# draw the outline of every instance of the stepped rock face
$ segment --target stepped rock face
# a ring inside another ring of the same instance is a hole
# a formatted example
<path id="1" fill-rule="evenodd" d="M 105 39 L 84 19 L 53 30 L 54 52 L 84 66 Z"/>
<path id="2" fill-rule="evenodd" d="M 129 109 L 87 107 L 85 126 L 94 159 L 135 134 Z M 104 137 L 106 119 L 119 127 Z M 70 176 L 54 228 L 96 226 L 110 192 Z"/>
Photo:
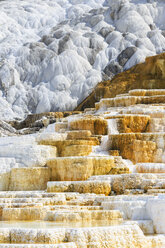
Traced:
<path id="1" fill-rule="evenodd" d="M 84 118 L 73 121 L 70 122 L 70 129 L 73 130 L 90 130 L 92 134 L 99 135 L 106 135 L 107 133 L 108 126 L 107 121 L 102 118 L 92 117 L 94 116 L 91 116 Z"/>
<path id="2" fill-rule="evenodd" d="M 84 181 L 77 181 L 71 182 L 67 181 L 65 182 L 49 182 L 47 187 L 47 191 L 50 192 L 71 192 L 88 193 L 92 193 L 109 195 L 111 191 L 111 187 L 109 182 L 97 181 L 92 182 L 88 181 L 82 182 Z"/>
<path id="3" fill-rule="evenodd" d="M 120 134 L 118 135 L 111 136 L 110 141 L 110 146 L 112 150 L 119 150 L 122 157 L 126 159 L 129 159 L 135 162 L 135 163 L 142 162 L 157 162 L 155 161 L 159 151 L 157 151 L 156 143 L 152 141 L 141 140 L 144 138 L 140 135 L 133 134 L 131 135 Z"/>
<path id="4" fill-rule="evenodd" d="M 165 23 L 164 18 L 165 6 L 163 0 L 93 0 L 89 1 L 85 0 L 44 0 L 46 1 L 38 0 L 37 3 L 32 0 L 26 0 L 20 1 L 15 0 L 11 1 L 0 1 L 1 24 L 0 65 L 0 89 L 3 93 L 0 96 L 0 118 L 7 120 L 17 118 L 24 118 L 27 114 L 57 111 L 73 110 L 83 99 L 87 97 L 99 82 L 106 80 L 123 71 L 139 63 L 144 61 L 146 57 L 162 53 L 165 49 Z M 122 93 L 125 87 L 124 82 L 120 89 L 116 90 Z"/>
<path id="5" fill-rule="evenodd" d="M 138 173 L 153 173 L 151 172 L 158 173 L 164 173 L 165 171 L 165 164 L 161 163 L 156 164 L 156 165 L 155 167 L 155 163 L 147 163 L 149 164 L 145 163 L 139 163 L 136 165 L 136 169 Z"/>
<path id="6" fill-rule="evenodd" d="M 66 117 L 47 112 L 47 117 L 40 119 L 45 123 L 40 132 L 32 135 L 23 135 L 19 137 L 0 137 L 0 247 L 41 248 L 53 247 L 94 248 L 165 248 L 165 126 L 165 80 L 163 72 L 164 68 L 164 54 L 153 58 L 149 58 L 147 63 L 133 68 L 134 72 L 140 68 L 133 85 L 139 89 L 128 90 L 125 94 L 119 94 L 113 98 L 104 98 L 95 104 L 95 108 L 88 108 L 83 112 L 68 114 Z M 134 49 L 126 51 L 119 56 L 120 63 L 123 64 Z M 124 83 L 126 91 L 129 81 L 129 76 L 127 81 L 121 81 L 121 91 Z M 150 89 L 142 89 L 140 84 L 147 85 Z M 119 75 L 131 75 L 129 71 Z M 159 88 L 155 89 L 157 81 Z M 40 117 L 34 116 L 34 120 Z M 139 78 L 143 76 L 144 81 Z"/>
<path id="7" fill-rule="evenodd" d="M 75 109 L 77 110 L 84 110 L 85 108 L 89 108 L 94 107 L 95 102 L 99 101 L 102 98 L 110 98 L 114 97 L 119 94 L 123 94 L 128 92 L 129 90 L 138 89 L 164 89 L 165 71 L 165 53 L 152 57 L 150 57 L 146 58 L 145 62 L 141 64 L 139 64 L 131 68 L 131 69 L 121 73 L 114 77 L 112 80 L 103 82 L 98 84 L 91 94 Z"/>
<path id="8" fill-rule="evenodd" d="M 10 181 L 9 186 L 9 190 L 21 190 L 19 191 L 26 190 L 42 190 L 46 189 L 46 185 L 48 180 L 50 180 L 50 172 L 48 168 L 44 168 L 38 167 L 40 168 L 15 168 L 11 170 Z"/>
<path id="9" fill-rule="evenodd" d="M 52 159 L 48 161 L 47 162 L 47 166 L 52 169 L 52 180 L 59 181 L 69 181 L 82 180 L 86 180 L 93 175 L 97 175 L 106 174 L 110 173 L 111 169 L 115 167 L 114 160 L 113 156 L 108 158 L 106 157 L 102 157 L 98 158 L 92 157 L 88 157 L 82 156 L 84 157 L 72 157 L 69 159 L 68 157 Z M 74 172 L 75 173 L 69 173 L 71 166 Z"/>
<path id="10" fill-rule="evenodd" d="M 121 134 L 111 135 L 109 140 L 110 144 L 109 144 L 111 149 L 114 150 L 119 150 L 121 155 L 123 156 L 123 158 L 129 159 L 135 162 L 135 163 L 142 162 L 153 162 L 158 163 L 163 161 L 164 159 L 164 144 L 160 143 L 160 138 L 164 143 L 164 134 L 160 134 L 156 133 L 155 134 L 151 133 L 141 134 L 136 133 L 132 134 Z"/>
<path id="11" fill-rule="evenodd" d="M 147 131 L 148 126 L 150 122 L 150 116 L 141 115 L 135 116 L 137 115 L 126 115 L 128 116 L 123 115 L 115 116 L 116 120 L 117 118 L 117 127 L 120 133 L 142 133 Z M 113 119 L 113 117 L 107 117 L 108 120 Z"/>
<path id="12" fill-rule="evenodd" d="M 39 142 L 39 144 L 55 146 L 57 147 L 58 156 L 62 157 L 75 156 L 76 156 L 76 153 L 79 156 L 84 156 L 89 155 L 92 151 L 92 145 L 94 146 L 99 144 L 99 141 L 94 139 L 95 140 L 64 140 L 62 141 L 58 140 L 52 141 L 54 140 L 43 140 Z"/>

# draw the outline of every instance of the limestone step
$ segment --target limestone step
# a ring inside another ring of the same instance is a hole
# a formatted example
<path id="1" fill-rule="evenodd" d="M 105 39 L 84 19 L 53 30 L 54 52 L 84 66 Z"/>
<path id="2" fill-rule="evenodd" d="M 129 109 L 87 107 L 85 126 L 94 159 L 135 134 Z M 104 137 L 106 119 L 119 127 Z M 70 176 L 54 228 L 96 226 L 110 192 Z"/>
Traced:
<path id="1" fill-rule="evenodd" d="M 125 165 L 124 166 L 116 167 L 112 168 L 109 174 L 113 175 L 124 174 L 129 174 L 130 173 L 130 169 Z"/>
<path id="2" fill-rule="evenodd" d="M 50 131 L 51 132 L 44 132 L 40 134 L 36 137 L 36 141 L 38 144 L 42 143 L 42 141 L 44 142 L 45 140 L 50 142 L 61 141 L 62 141 L 67 139 L 67 132 L 63 133 L 59 133 Z M 55 147 L 51 146 L 52 147 L 56 149 Z M 45 146 L 48 147 L 50 146 Z"/>
<path id="3" fill-rule="evenodd" d="M 147 248 L 153 247 L 151 241 L 150 244 L 137 224 L 132 225 L 128 225 L 112 226 L 104 227 L 82 228 L 66 228 L 44 229 L 24 229 L 26 228 L 19 229 L 15 228 L 9 229 L 0 229 L 0 234 L 1 238 L 0 241 L 2 245 L 2 243 L 23 244 L 59 244 L 67 241 L 76 243 L 77 247 L 93 247 L 94 243 L 96 247 L 101 247 L 102 244 L 104 248 L 105 247 L 113 247 L 119 248 L 120 247 L 127 248 L 129 244 L 133 248 L 135 244 L 141 247 L 149 247 Z"/>
<path id="4" fill-rule="evenodd" d="M 140 163 L 136 164 L 136 171 L 139 173 L 165 173 L 165 163 Z"/>
<path id="5" fill-rule="evenodd" d="M 35 207 L 33 206 L 39 207 L 43 206 L 43 203 L 34 202 L 30 203 L 26 202 L 28 203 L 16 202 L 18 203 L 13 202 L 15 203 L 0 203 L 0 209 L 3 208 L 12 208 L 17 207 L 15 208 L 26 207 Z"/>
<path id="6" fill-rule="evenodd" d="M 160 194 L 158 195 L 153 195 L 155 194 L 151 195 L 143 194 L 141 195 L 120 195 L 104 196 L 98 196 L 95 200 L 94 204 L 98 205 L 102 207 L 102 204 L 106 203 L 105 204 L 110 202 L 111 203 L 118 201 L 121 202 L 146 202 L 153 199 L 165 199 L 165 195 Z"/>
<path id="7" fill-rule="evenodd" d="M 120 94 L 116 95 L 116 97 L 127 96 L 129 96 L 129 93 L 124 93 L 126 94 Z"/>
<path id="8" fill-rule="evenodd" d="M 107 115 L 106 113 L 104 117 L 106 120 L 111 119 L 120 119 L 127 118 L 125 119 L 138 118 L 144 118 L 142 117 L 147 118 L 151 116 L 146 114 L 130 113 L 132 114 L 126 113 L 124 114 L 122 113 L 114 115 L 111 115 L 111 114 L 110 110 L 108 115 L 108 112 Z"/>
<path id="9" fill-rule="evenodd" d="M 155 248 L 159 247 L 160 248 L 164 248 L 165 246 L 165 236 L 163 235 L 149 235 L 147 236 L 146 237 L 147 241 L 148 239 L 148 243 L 152 243 L 152 247 Z"/>
<path id="10" fill-rule="evenodd" d="M 165 196 L 160 195 L 158 196 L 157 196 L 152 195 L 143 197 L 145 196 L 138 197 L 128 196 L 122 197 L 124 196 L 118 197 L 119 196 L 114 197 L 110 197 L 102 199 L 101 204 L 102 208 L 108 210 L 118 210 L 122 212 L 123 214 L 123 218 L 127 220 L 129 219 L 132 220 L 152 220 L 155 234 L 156 233 L 165 233 L 164 223 L 164 219 L 163 215 L 165 206 Z"/>
<path id="11" fill-rule="evenodd" d="M 106 109 L 109 107 L 125 107 L 138 104 L 160 104 L 165 103 L 165 95 L 161 95 L 147 96 L 134 96 L 128 95 L 130 96 L 123 96 L 112 98 L 102 98 L 100 102 L 95 104 L 96 111 L 97 110 L 102 109 Z"/>
<path id="12" fill-rule="evenodd" d="M 57 146 L 57 147 L 60 151 L 60 146 L 62 150 L 62 147 L 73 145 L 87 145 L 91 146 L 95 145 L 99 145 L 99 144 L 98 140 L 82 140 L 84 139 L 76 140 L 54 140 L 44 139 L 46 140 L 42 140 L 41 143 L 45 143 L 45 145 L 48 145 Z"/>
<path id="13" fill-rule="evenodd" d="M 160 194 L 165 194 L 165 189 L 148 189 L 147 192 L 147 194 L 155 195 Z"/>
<path id="14" fill-rule="evenodd" d="M 123 217 L 127 219 L 134 219 L 138 220 L 142 218 L 144 220 L 152 220 L 154 228 L 154 232 L 159 234 L 160 233 L 165 233 L 164 224 L 164 219 L 162 216 L 165 206 L 165 196 L 161 195 L 156 196 L 152 195 L 144 195 L 142 196 L 124 196 L 118 197 L 120 196 L 111 197 L 102 198 L 101 203 L 104 209 L 117 209 L 122 212 L 123 212 Z"/>
<path id="15" fill-rule="evenodd" d="M 95 112 L 95 108 L 85 108 L 84 111 L 84 113 L 90 113 L 90 114 Z"/>
<path id="16" fill-rule="evenodd" d="M 102 194 L 109 195 L 111 191 L 111 187 L 109 182 L 107 181 L 63 181 L 61 182 L 48 182 L 47 185 L 47 192 L 74 192 L 85 193 L 89 193 Z"/>
<path id="17" fill-rule="evenodd" d="M 23 208 L 3 208 L 2 213 L 2 220 L 5 221 L 31 221 L 40 220 L 44 220 L 45 217 L 48 210 L 49 209 L 47 209 L 43 207 L 25 207 Z"/>
<path id="18" fill-rule="evenodd" d="M 77 248 L 77 245 L 73 242 L 69 242 L 69 243 L 53 244 L 0 244 L 0 248 Z"/>
<path id="19" fill-rule="evenodd" d="M 72 222 L 82 222 L 89 221 L 87 222 L 96 221 L 102 220 L 101 221 L 122 220 L 122 215 L 120 211 L 114 210 L 115 211 L 111 210 L 75 210 L 74 211 L 68 210 L 63 210 L 61 211 L 51 211 L 47 212 L 46 217 L 45 215 L 45 220 L 50 221 L 54 221 L 67 222 L 71 223 Z"/>
<path id="20" fill-rule="evenodd" d="M 108 127 L 107 122 L 104 118 L 90 115 L 88 116 L 84 116 L 80 118 L 78 118 L 74 120 L 70 121 L 69 125 L 69 129 L 72 130 L 89 130 L 94 135 L 106 135 Z"/>
<path id="21" fill-rule="evenodd" d="M 135 163 L 162 163 L 164 158 L 165 142 L 165 133 L 124 133 L 122 134 L 111 134 L 110 133 L 108 143 L 109 141 L 109 145 L 108 145 L 110 150 L 119 150 L 122 157 L 126 159 L 129 159 Z"/>
<path id="22" fill-rule="evenodd" d="M 107 119 L 108 123 L 108 127 L 109 133 L 115 132 L 114 131 L 114 127 L 116 126 L 116 131 L 119 133 L 142 133 L 147 131 L 148 126 L 150 122 L 150 116 L 148 115 L 130 114 L 119 114 L 121 115 L 110 116 L 106 116 L 105 119 Z"/>
<path id="23" fill-rule="evenodd" d="M 4 244 L 0 244 L 0 247 L 5 248 L 38 248 L 66 248 L 75 248 L 77 247 L 76 243 L 72 242 L 68 242 L 70 243 L 53 244 Z M 148 246 L 146 247 L 151 247 L 150 245 L 151 243 L 152 247 L 156 248 L 160 247 L 163 248 L 165 244 L 165 239 L 164 235 L 159 235 L 153 236 L 151 235 L 144 238 L 147 240 L 148 240 Z M 119 246 L 114 246 L 117 247 Z M 124 247 L 123 245 L 122 247 Z"/>
<path id="24" fill-rule="evenodd" d="M 20 167 L 18 168 L 12 168 L 10 172 L 0 174 L 0 190 L 8 190 L 13 191 L 26 190 L 24 191 L 33 190 L 42 190 L 46 189 L 47 180 L 48 181 L 49 181 L 51 177 L 50 170 L 49 168 L 43 167 Z"/>
<path id="25" fill-rule="evenodd" d="M 34 194 L 30 194 L 28 195 L 23 193 L 18 195 L 15 194 L 7 195 L 6 198 L 0 198 L 0 199 L 2 203 L 0 203 L 0 208 L 1 210 L 5 208 L 16 208 L 29 206 L 33 206 L 40 207 L 40 206 L 47 207 L 51 207 L 52 211 L 54 209 L 62 208 L 61 209 L 65 207 L 66 208 L 70 207 L 71 208 L 76 208 L 76 206 L 89 206 L 85 209 L 89 209 L 91 208 L 95 209 L 96 205 L 93 207 L 91 206 L 97 197 L 97 195 L 95 194 L 82 194 L 70 192 L 68 193 L 48 193 L 49 197 L 45 197 L 37 198 L 38 196 Z M 25 197 L 27 196 L 26 200 L 25 201 Z M 54 196 L 56 194 L 59 196 Z M 1 197 L 3 197 L 2 194 Z M 56 208 L 53 207 L 56 206 Z"/>
<path id="26" fill-rule="evenodd" d="M 108 107 L 106 111 L 105 109 L 105 113 L 102 109 L 101 113 L 104 113 L 104 117 L 111 116 L 115 118 L 115 116 L 116 115 L 121 115 L 119 114 L 125 115 L 130 114 L 130 115 L 134 114 L 139 115 L 148 115 L 153 118 L 165 118 L 165 114 L 164 109 L 165 111 L 165 105 L 163 104 L 153 105 L 155 104 L 136 104 L 138 105 L 134 105 L 125 107 Z M 114 115 L 113 113 L 115 113 L 116 114 Z"/>
<path id="27" fill-rule="evenodd" d="M 68 146 L 65 146 L 60 155 L 61 155 L 61 157 L 77 156 L 87 156 L 92 153 L 92 146 L 90 145 L 72 145 Z"/>
<path id="28" fill-rule="evenodd" d="M 165 116 L 164 116 L 160 118 L 151 118 L 148 129 L 150 133 L 151 132 L 165 132 Z"/>
<path id="29" fill-rule="evenodd" d="M 134 173 L 130 174 L 112 175 L 97 176 L 93 176 L 87 180 L 92 182 L 99 181 L 104 181 L 108 182 L 111 186 L 111 190 L 117 194 L 141 194 L 145 193 L 150 189 L 165 189 L 165 174 L 163 173 L 157 174 L 159 173 Z"/>
<path id="30" fill-rule="evenodd" d="M 69 211 L 75 210 L 73 211 L 82 210 L 102 210 L 102 207 L 95 204 L 94 206 L 86 205 L 82 205 L 83 201 L 83 198 L 82 201 L 79 201 L 79 205 L 71 205 L 72 201 L 65 202 L 65 204 L 62 204 L 63 203 L 62 200 L 60 205 L 60 203 L 57 203 L 52 200 L 52 202 L 47 202 L 45 203 L 47 204 L 40 203 L 36 203 L 36 202 L 32 204 L 30 203 L 24 205 L 24 203 L 5 204 L 0 204 L 0 207 L 1 209 L 6 208 L 17 208 L 34 207 L 38 207 L 38 209 L 43 207 L 47 210 L 51 209 L 52 211 L 57 210 L 67 210 L 65 211 L 71 210 Z M 92 200 L 91 203 L 92 204 L 93 204 Z M 51 201 L 51 199 L 49 200 Z M 89 198 L 90 200 L 90 197 Z M 70 204 L 67 204 L 68 203 Z"/>
<path id="31" fill-rule="evenodd" d="M 76 140 L 87 139 L 91 137 L 92 133 L 88 130 L 76 130 L 74 131 L 67 131 L 67 139 L 70 140 Z"/>
<path id="32" fill-rule="evenodd" d="M 135 171 L 135 173 L 119 175 L 101 175 L 93 176 L 88 179 L 88 181 L 95 180 L 100 180 L 113 182 L 115 179 L 124 178 L 130 179 L 138 177 L 138 181 L 140 177 L 140 180 L 149 179 L 163 179 L 164 181 L 165 177 L 165 174 L 163 173 L 136 173 Z"/>
<path id="33" fill-rule="evenodd" d="M 146 114 L 151 116 L 149 117 L 156 118 L 163 118 L 165 117 L 164 108 L 165 110 L 165 105 L 161 104 L 157 105 L 150 104 L 144 105 L 146 104 L 138 104 L 140 105 L 131 106 L 123 108 L 118 108 L 121 110 L 119 110 L 121 114 Z"/>
<path id="34" fill-rule="evenodd" d="M 30 204 L 31 205 L 37 204 L 40 205 L 53 205 L 57 204 L 56 205 L 64 203 L 63 204 L 67 203 L 66 202 L 66 198 L 62 196 L 57 197 L 41 198 L 0 198 L 0 206 L 2 206 L 2 204 L 6 205 L 7 207 L 7 204 L 11 206 L 12 207 L 13 207 L 18 204 L 21 204 L 25 206 Z"/>
<path id="35" fill-rule="evenodd" d="M 33 221 L 37 220 L 56 221 L 68 222 L 77 221 L 82 221 L 103 220 L 109 220 L 122 219 L 122 214 L 118 211 L 104 210 L 92 208 L 84 208 L 84 209 L 79 206 L 76 207 L 78 208 L 69 207 L 71 208 L 59 208 L 55 206 L 54 207 L 48 206 L 39 206 L 35 205 L 37 206 L 31 206 L 27 207 L 17 206 L 17 208 L 11 207 L 4 207 L 2 210 L 2 221 Z"/>
<path id="36" fill-rule="evenodd" d="M 55 132 L 60 132 L 60 130 L 67 130 L 68 126 L 68 123 L 66 122 L 58 122 L 56 123 L 55 124 Z"/>
<path id="37" fill-rule="evenodd" d="M 47 139 L 39 141 L 39 144 L 41 144 L 55 146 L 57 147 L 58 156 L 62 157 L 69 156 L 85 156 L 89 155 L 92 151 L 92 146 L 99 145 L 100 143 L 98 139 L 97 138 L 93 140 L 65 140 L 59 141 L 61 140 L 55 140 Z"/>
<path id="38" fill-rule="evenodd" d="M 45 191 L 0 191 L 0 199 L 4 198 L 6 199 L 10 198 L 9 199 L 19 198 L 20 199 L 28 198 L 30 201 L 33 198 L 40 198 L 44 199 L 49 198 L 54 198 L 58 197 L 63 200 L 66 199 L 70 200 L 72 199 L 76 199 L 80 197 L 80 194 L 78 193 L 74 193 L 70 192 L 68 193 L 66 192 L 62 193 L 58 192 L 54 193 L 49 193 Z"/>
<path id="39" fill-rule="evenodd" d="M 161 95 L 165 95 L 165 89 L 151 89 L 147 90 L 143 89 L 134 89 L 136 90 L 131 90 L 129 91 L 129 95 L 134 96 L 148 96 Z"/>
<path id="40" fill-rule="evenodd" d="M 137 103 L 146 104 L 161 104 L 163 103 L 164 105 L 165 101 L 165 95 L 154 95 L 152 96 L 148 96 L 140 97 L 140 99 L 141 97 L 140 102 L 138 98 Z"/>
<path id="41" fill-rule="evenodd" d="M 41 203 L 42 206 L 51 206 L 52 209 L 55 205 L 57 209 L 59 206 L 65 207 L 69 206 L 70 208 L 78 206 L 88 206 L 88 208 L 90 208 L 89 206 L 93 205 L 93 203 L 98 196 L 97 194 L 80 194 L 77 192 L 69 192 L 67 193 L 49 193 L 48 192 L 49 196 L 48 198 L 43 196 L 43 198 L 37 198 L 37 196 L 33 194 L 31 194 L 28 195 L 27 194 L 19 195 L 13 194 L 6 196 L 6 198 L 0 198 L 3 202 L 7 201 L 9 203 L 1 203 L 1 207 L 2 209 L 6 207 L 12 207 L 21 206 L 21 204 L 25 207 L 27 202 L 29 204 L 31 204 L 32 203 L 38 205 L 39 207 Z M 24 203 L 25 202 L 24 198 L 27 195 L 27 198 L 26 203 Z M 12 202 L 8 201 L 12 198 Z M 54 196 L 56 194 L 59 196 Z M 32 196 L 30 197 L 29 197 L 30 195 Z"/>
<path id="42" fill-rule="evenodd" d="M 133 105 L 140 103 L 141 102 L 137 102 L 138 97 L 134 96 L 120 96 L 122 97 L 110 98 L 104 98 L 99 101 L 101 102 L 95 103 L 95 106 L 96 110 L 105 109 L 109 108 L 110 107 L 121 107 Z"/>
<path id="43" fill-rule="evenodd" d="M 155 234 L 154 228 L 152 220 L 132 220 L 134 221 L 130 220 L 132 221 L 126 221 L 123 223 L 127 225 L 130 224 L 137 224 L 141 229 L 145 235 L 149 235 L 150 233 L 150 235 Z"/>
<path id="44" fill-rule="evenodd" d="M 115 200 L 117 201 L 112 201 L 102 202 L 102 205 L 103 209 L 108 210 L 118 210 L 122 212 L 123 214 L 123 218 L 126 220 L 140 220 L 144 218 L 146 219 L 150 219 L 150 218 L 146 211 L 146 201 L 139 201 L 141 200 L 133 201 L 123 201 Z"/>
<path id="45" fill-rule="evenodd" d="M 85 213 L 85 218 L 90 219 L 91 219 L 90 215 L 95 211 L 101 214 L 102 214 L 102 207 L 95 204 L 94 206 L 89 206 L 88 203 L 93 204 L 93 203 L 95 199 L 92 200 L 89 196 L 85 202 L 85 198 L 79 201 L 57 202 L 51 201 L 53 202 L 46 202 L 46 204 L 38 203 L 18 203 L 9 203 L 11 204 L 6 203 L 0 204 L 0 218 L 5 221 L 14 221 L 18 220 L 23 221 L 46 220 L 50 220 L 50 216 L 52 221 L 55 215 L 56 216 L 60 216 L 65 218 L 65 214 L 72 214 L 72 217 L 73 216 L 75 212 L 78 216 L 79 212 L 81 217 L 81 213 Z M 69 222 L 69 217 L 68 220 Z"/>
<path id="46" fill-rule="evenodd" d="M 57 210 L 56 211 L 60 210 L 65 211 L 75 211 L 86 210 L 84 211 L 88 210 L 90 211 L 93 210 L 103 210 L 103 208 L 99 205 L 100 206 L 94 205 L 95 206 L 91 205 L 81 205 L 81 201 L 79 205 L 59 205 L 51 206 L 51 211 Z M 91 204 L 93 204 L 92 201 Z"/>
<path id="47" fill-rule="evenodd" d="M 61 157 L 53 159 L 48 160 L 47 162 L 47 166 L 52 169 L 51 180 L 62 181 L 72 181 L 85 180 L 89 178 L 90 176 L 95 175 L 107 174 L 111 172 L 112 169 L 116 167 L 115 163 L 114 162 L 114 157 L 110 156 L 106 156 L 96 157 L 92 156 L 88 157 L 84 156 L 78 156 L 80 157 L 74 156 L 76 157 Z"/>

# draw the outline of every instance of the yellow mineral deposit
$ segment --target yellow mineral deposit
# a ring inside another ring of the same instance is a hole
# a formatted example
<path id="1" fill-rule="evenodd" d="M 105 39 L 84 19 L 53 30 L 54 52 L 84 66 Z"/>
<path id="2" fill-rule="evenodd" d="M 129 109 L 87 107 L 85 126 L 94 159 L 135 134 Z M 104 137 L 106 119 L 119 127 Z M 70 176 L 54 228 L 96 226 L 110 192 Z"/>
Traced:
<path id="1" fill-rule="evenodd" d="M 165 248 L 165 242 L 165 121 L 165 53 L 151 58 L 147 58 L 146 62 L 116 76 L 111 83 L 102 83 L 95 90 L 95 97 L 100 95 L 104 98 L 95 104 L 97 108 L 93 108 L 94 95 L 92 95 L 82 103 L 81 107 L 89 105 L 83 112 L 73 113 L 67 116 L 59 115 L 56 122 L 54 133 L 46 133 L 37 138 L 39 146 L 47 147 L 50 153 L 42 167 L 36 164 L 32 167 L 20 168 L 14 168 L 9 172 L 0 175 L 0 247 L 7 248 L 13 247 L 22 248 L 56 248 L 140 248 Z"/>

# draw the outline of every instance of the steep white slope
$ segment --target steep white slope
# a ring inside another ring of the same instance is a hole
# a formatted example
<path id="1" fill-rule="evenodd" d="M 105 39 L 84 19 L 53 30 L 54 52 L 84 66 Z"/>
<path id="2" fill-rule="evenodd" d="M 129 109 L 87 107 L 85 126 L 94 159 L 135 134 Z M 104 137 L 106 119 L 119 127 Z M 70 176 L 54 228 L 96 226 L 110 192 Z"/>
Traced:
<path id="1" fill-rule="evenodd" d="M 164 0 L 89 0 L 24 0 L 20 1 L 16 0 L 6 0 L 0 2 L 0 119 L 11 119 L 17 117 L 23 117 L 28 113 L 38 113 L 46 111 L 72 110 L 82 100 L 87 96 L 98 82 L 138 63 L 143 62 L 146 56 L 154 55 L 165 51 L 165 4 Z"/>

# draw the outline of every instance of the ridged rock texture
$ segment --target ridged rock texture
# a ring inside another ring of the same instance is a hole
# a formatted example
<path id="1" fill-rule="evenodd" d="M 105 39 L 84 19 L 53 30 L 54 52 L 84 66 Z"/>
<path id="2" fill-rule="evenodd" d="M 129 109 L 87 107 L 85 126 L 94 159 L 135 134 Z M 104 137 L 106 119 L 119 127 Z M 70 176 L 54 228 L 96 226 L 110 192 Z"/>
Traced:
<path id="1" fill-rule="evenodd" d="M 0 138 L 0 247 L 7 248 L 58 248 L 165 248 L 165 131 L 164 127 L 165 119 L 165 58 L 163 54 L 147 59 L 145 63 L 116 76 L 117 89 L 123 91 L 122 87 L 128 92 L 109 98 L 104 98 L 95 104 L 95 108 L 88 108 L 81 112 L 63 113 L 45 113 L 28 117 L 18 125 L 18 122 L 9 122 L 19 128 L 25 124 L 28 128 L 31 119 L 33 123 L 43 121 L 43 126 L 39 132 L 34 134 Z M 139 70 L 134 81 L 128 81 L 132 76 L 135 69 Z M 136 89 L 130 89 L 132 83 Z M 147 84 L 150 89 L 143 89 Z M 126 80 L 119 81 L 123 76 Z M 112 86 L 116 84 L 112 80 Z"/>
<path id="2" fill-rule="evenodd" d="M 9 0 L 5 1 L 0 1 L 0 79 L 0 118 L 4 120 L 11 120 L 15 118 L 24 118 L 27 114 L 47 112 L 73 110 L 88 96 L 99 82 L 110 79 L 115 75 L 141 62 L 144 62 L 146 57 L 162 53 L 165 49 L 165 7 L 164 0 L 63 0 L 24 0 L 20 1 L 14 0 Z"/>

